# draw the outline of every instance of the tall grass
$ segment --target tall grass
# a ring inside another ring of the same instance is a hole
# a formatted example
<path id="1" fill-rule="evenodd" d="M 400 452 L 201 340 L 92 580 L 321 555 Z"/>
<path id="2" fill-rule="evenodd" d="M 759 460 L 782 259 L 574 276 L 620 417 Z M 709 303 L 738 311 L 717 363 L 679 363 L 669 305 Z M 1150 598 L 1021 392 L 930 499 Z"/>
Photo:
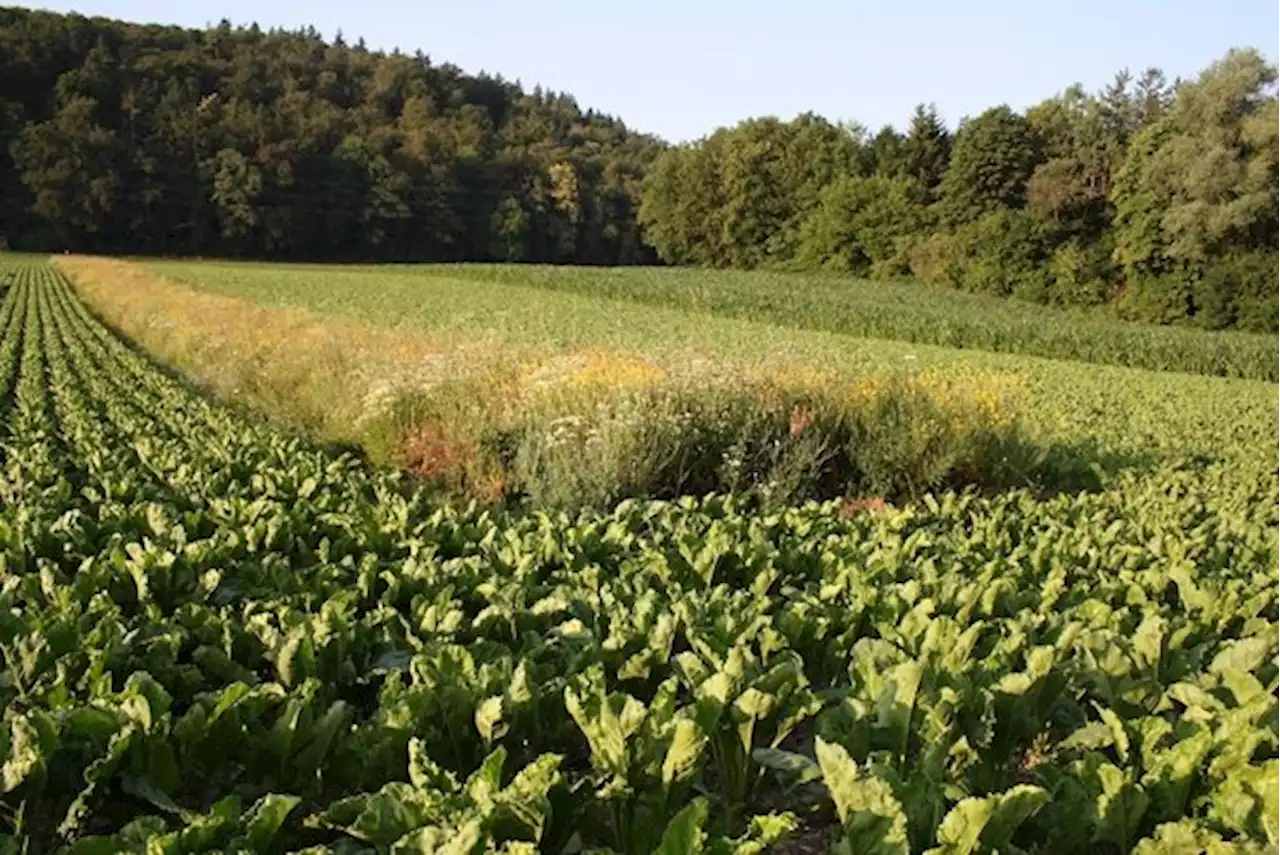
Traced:
<path id="1" fill-rule="evenodd" d="M 327 438 L 361 443 L 375 459 L 405 468 L 449 496 L 562 507 L 607 506 L 625 498 L 749 491 L 779 503 L 847 496 L 900 499 L 945 485 L 1007 486 L 1042 478 L 1041 453 L 1027 438 L 1017 417 L 1023 397 L 1016 381 L 998 376 L 947 377 L 929 372 L 894 372 L 854 378 L 814 369 L 750 369 L 712 360 L 665 360 L 596 349 L 519 349 L 483 341 L 446 344 L 417 332 L 334 322 L 297 309 L 272 308 L 159 279 L 135 265 L 100 259 L 60 259 L 96 312 L 154 354 L 227 397 Z"/>
<path id="2" fill-rule="evenodd" d="M 137 265 L 101 258 L 61 256 L 54 261 L 103 320 L 210 391 L 327 439 L 359 442 L 361 419 L 402 386 L 422 383 L 427 376 L 447 372 L 450 352 L 426 334 L 406 335 L 389 330 L 322 318 L 306 310 L 265 307 L 249 301 L 205 292 L 155 276 Z"/>
<path id="3" fill-rule="evenodd" d="M 851 380 L 829 377 L 813 383 L 794 376 L 759 376 L 715 369 L 672 374 L 629 358 L 594 353 L 574 358 L 578 366 L 557 376 L 545 370 L 495 386 L 493 376 L 456 382 L 402 397 L 381 422 L 382 436 L 395 438 L 394 457 L 403 466 L 449 491 L 492 499 L 527 500 L 541 506 L 607 506 L 627 497 L 665 498 L 721 492 L 751 492 L 779 503 L 852 496 L 901 499 L 946 485 L 1011 486 L 1044 478 L 1039 450 L 1026 439 L 1016 414 L 1023 398 L 1015 380 L 1001 377 L 971 377 L 962 382 L 922 372 Z"/>

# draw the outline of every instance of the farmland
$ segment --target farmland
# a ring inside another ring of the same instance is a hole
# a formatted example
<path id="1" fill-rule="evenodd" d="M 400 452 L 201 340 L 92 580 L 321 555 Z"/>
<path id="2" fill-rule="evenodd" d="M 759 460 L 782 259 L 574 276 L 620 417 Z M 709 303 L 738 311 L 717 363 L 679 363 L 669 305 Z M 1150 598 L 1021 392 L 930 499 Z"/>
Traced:
<path id="1" fill-rule="evenodd" d="M 1127 327 L 1171 373 L 1114 366 L 1103 346 L 1114 322 L 1077 319 L 1075 345 L 1016 333 L 1025 320 L 957 311 L 960 341 L 929 338 L 938 303 L 891 328 L 866 306 L 900 298 L 890 289 L 837 311 L 763 306 L 733 277 L 714 280 L 698 306 L 661 282 L 578 273 L 558 285 L 544 270 L 443 268 L 365 269 L 153 263 L 196 291 L 150 290 L 125 267 L 53 266 L 0 260 L 0 405 L 5 409 L 0 517 L 0 694 L 5 710 L 0 736 L 0 852 L 683 853 L 1272 852 L 1277 844 L 1277 514 L 1275 340 Z M 640 497 L 586 509 L 446 502 L 408 477 L 323 446 L 351 418 L 338 392 L 364 400 L 342 352 L 396 346 L 420 359 L 479 340 L 497 356 L 598 348 L 652 358 L 663 369 L 699 356 L 747 371 L 819 366 L 843 374 L 898 375 L 905 363 L 944 373 L 956 385 L 1012 374 L 1025 385 L 1018 436 L 1035 446 L 1063 446 L 1097 471 L 1091 488 L 927 489 L 896 502 L 771 504 L 748 492 L 654 501 Z M 341 352 L 312 375 L 281 377 L 282 363 L 338 319 L 367 326 L 333 333 Z M 340 418 L 317 416 L 304 434 L 284 406 L 291 396 L 329 402 Z M 233 348 L 199 338 L 199 319 L 229 335 L 248 317 Z M 133 344 L 201 383 L 198 390 Z"/>
<path id="2" fill-rule="evenodd" d="M 308 312 L 320 319 L 343 319 L 381 329 L 428 336 L 432 346 L 476 360 L 482 350 L 517 360 L 520 353 L 601 349 L 674 363 L 697 363 L 709 359 L 753 368 L 821 367 L 837 375 L 936 370 L 966 377 L 985 374 L 1016 375 L 1031 394 L 1023 410 L 1029 429 L 1047 442 L 1087 442 L 1101 455 L 1171 458 L 1204 455 L 1270 461 L 1270 438 L 1276 432 L 1275 384 L 1194 375 L 1183 371 L 1148 371 L 966 347 L 964 350 L 888 338 L 867 338 L 682 309 L 656 303 L 588 296 L 589 290 L 611 295 L 609 282 L 639 280 L 637 271 L 566 271 L 566 280 L 591 284 L 542 288 L 520 284 L 531 275 L 524 267 L 478 268 L 493 277 L 454 266 L 359 267 L 153 262 L 147 268 L 192 285 L 199 293 L 249 299 L 255 305 Z M 270 377 L 255 372 L 221 385 L 198 348 L 187 358 L 179 350 L 164 354 L 215 388 L 253 404 L 252 386 L 265 386 Z M 1177 337 L 1186 333 L 1188 364 L 1214 360 L 1223 340 L 1217 334 L 1126 325 L 1134 334 Z M 993 329 L 1026 325 L 1026 318 L 1008 301 L 951 295 L 978 307 Z M 659 278 L 683 276 L 689 291 L 711 278 L 734 287 L 747 288 L 759 276 L 698 271 L 651 271 Z M 916 288 L 917 303 L 907 303 L 905 293 L 890 287 L 877 296 L 868 288 L 867 300 L 897 301 L 919 311 L 921 335 L 931 328 L 930 315 L 945 310 L 946 300 L 930 305 Z M 1275 373 L 1276 336 L 1234 337 L 1249 341 L 1250 359 L 1263 377 Z M 148 312 L 171 312 L 167 304 L 129 303 L 139 337 L 162 325 L 144 320 Z M 122 292 L 139 287 L 96 292 L 102 306 L 120 302 Z M 1095 341 L 1106 340 L 1109 324 L 1084 328 Z M 219 372 L 228 371 L 233 359 L 214 352 Z M 1035 309 L 1038 315 L 1061 327 L 1063 319 Z M 748 285 L 732 285 L 735 275 Z M 343 411 L 344 421 L 359 415 Z"/>
<path id="3" fill-rule="evenodd" d="M 620 345 L 650 344 L 658 327 L 665 347 L 673 344 L 672 319 L 680 331 L 701 327 L 685 314 L 759 322 L 781 330 L 803 330 L 989 352 L 1012 353 L 1102 364 L 1276 381 L 1276 335 L 1225 333 L 1124 323 L 1101 312 L 1066 311 L 953 291 L 829 276 L 644 268 L 561 268 L 533 265 L 473 265 L 295 266 L 284 272 L 270 265 L 158 262 L 150 265 L 159 272 L 221 292 L 326 312 L 335 310 L 378 324 L 410 318 L 432 326 L 483 316 L 486 330 L 497 322 L 507 329 L 537 321 L 514 315 L 527 299 L 513 306 L 509 298 L 539 292 L 621 300 L 680 312 L 650 314 L 650 323 Z M 538 313 L 553 322 L 534 333 L 541 340 L 583 334 L 559 312 Z M 377 291 L 351 301 L 358 282 Z M 726 330 L 716 345 L 732 347 L 735 337 Z M 631 311 L 623 328 L 646 315 Z M 432 302 L 416 299 L 423 289 L 430 289 Z M 947 362 L 955 358 L 953 350 L 940 354 Z"/>

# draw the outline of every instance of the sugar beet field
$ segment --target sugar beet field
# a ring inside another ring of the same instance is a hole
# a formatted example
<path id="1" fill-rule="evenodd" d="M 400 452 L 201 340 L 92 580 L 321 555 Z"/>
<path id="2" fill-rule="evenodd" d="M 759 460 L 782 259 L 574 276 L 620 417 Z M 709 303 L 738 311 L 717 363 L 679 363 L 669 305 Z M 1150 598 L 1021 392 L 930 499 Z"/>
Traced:
<path id="1" fill-rule="evenodd" d="M 437 502 L 395 473 L 329 450 L 207 397 L 108 330 L 52 266 L 0 261 L 0 407 L 4 411 L 0 487 L 0 853 L 579 853 L 748 855 L 752 853 L 1265 853 L 1277 848 L 1277 485 L 1273 405 L 1187 409 L 1197 447 L 1119 474 L 1092 492 L 939 492 L 900 506 L 848 514 L 837 501 L 763 510 L 741 495 L 623 503 L 610 511 L 515 511 Z M 1251 445 L 1237 438 L 1240 424 L 1259 428 Z"/>

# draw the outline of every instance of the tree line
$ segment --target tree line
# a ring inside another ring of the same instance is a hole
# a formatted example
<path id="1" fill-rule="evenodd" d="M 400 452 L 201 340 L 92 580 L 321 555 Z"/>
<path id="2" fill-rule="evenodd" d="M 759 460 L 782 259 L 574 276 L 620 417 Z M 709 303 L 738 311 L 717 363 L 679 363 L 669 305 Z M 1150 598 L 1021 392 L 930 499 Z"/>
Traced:
<path id="1" fill-rule="evenodd" d="M 223 24 L 202 31 L 0 7 L 0 238 L 17 248 L 127 253 L 308 259 L 417 260 L 526 260 L 561 263 L 626 264 L 656 260 L 641 236 L 636 217 L 645 169 L 662 146 L 657 138 L 633 132 L 615 118 L 580 108 L 571 97 L 433 63 L 428 56 L 372 52 L 361 43 L 327 42 L 314 31 L 269 31 Z"/>
<path id="2" fill-rule="evenodd" d="M 875 134 L 808 114 L 787 122 L 771 118 L 751 119 L 686 145 L 666 149 L 648 170 L 639 218 L 661 259 L 674 264 L 839 271 L 877 278 L 909 276 L 930 284 L 1063 306 L 1113 305 L 1126 316 L 1162 323 L 1188 321 L 1208 327 L 1277 330 L 1277 71 L 1255 50 L 1233 50 L 1193 80 L 1170 82 L 1155 68 L 1136 78 L 1124 71 L 1098 94 L 1075 86 L 1020 113 L 1001 105 L 966 120 L 951 134 L 932 106 L 918 106 L 904 133 L 887 126 Z"/>

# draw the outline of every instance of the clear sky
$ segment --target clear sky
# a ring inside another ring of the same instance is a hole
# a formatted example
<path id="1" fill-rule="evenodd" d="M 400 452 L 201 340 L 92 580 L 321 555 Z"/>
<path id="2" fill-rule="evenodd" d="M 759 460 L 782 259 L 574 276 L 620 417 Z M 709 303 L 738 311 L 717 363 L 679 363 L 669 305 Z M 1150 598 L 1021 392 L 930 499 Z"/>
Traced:
<path id="1" fill-rule="evenodd" d="M 1078 81 L 1092 91 L 1104 86 L 1120 68 L 1162 67 L 1171 78 L 1192 76 L 1233 46 L 1256 46 L 1274 62 L 1280 54 L 1280 4 L 1275 0 L 1001 0 L 892 0 L 888 2 L 821 0 L 623 0 L 552 0 L 544 3 L 510 0 L 43 0 L 25 5 L 140 21 L 203 26 L 226 18 L 237 24 L 299 28 L 310 24 L 329 39 L 339 30 L 350 43 L 362 36 L 370 47 L 425 52 L 436 62 L 451 62 L 470 72 L 485 71 L 574 95 L 580 105 L 615 114 L 634 127 L 676 141 L 693 139 L 749 116 L 774 115 L 786 118 L 810 109 L 834 120 L 855 120 L 874 129 L 886 123 L 902 126 L 916 103 L 934 101 L 949 124 L 1003 102 L 1022 109 Z"/>

